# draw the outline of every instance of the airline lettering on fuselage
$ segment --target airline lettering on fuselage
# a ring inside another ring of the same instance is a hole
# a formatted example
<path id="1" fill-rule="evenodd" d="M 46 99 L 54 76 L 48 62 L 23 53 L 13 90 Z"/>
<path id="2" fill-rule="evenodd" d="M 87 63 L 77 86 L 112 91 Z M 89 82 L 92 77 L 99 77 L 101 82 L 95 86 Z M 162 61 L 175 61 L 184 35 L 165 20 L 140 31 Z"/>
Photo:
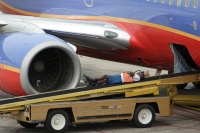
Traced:
<path id="1" fill-rule="evenodd" d="M 85 5 L 88 7 L 93 7 L 93 0 L 84 0 Z"/>

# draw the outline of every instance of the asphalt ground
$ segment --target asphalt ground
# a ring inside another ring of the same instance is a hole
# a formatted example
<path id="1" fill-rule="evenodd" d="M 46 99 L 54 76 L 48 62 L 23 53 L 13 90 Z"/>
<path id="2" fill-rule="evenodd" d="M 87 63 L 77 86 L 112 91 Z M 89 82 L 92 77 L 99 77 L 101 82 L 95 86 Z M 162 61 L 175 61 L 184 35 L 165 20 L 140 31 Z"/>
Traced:
<path id="1" fill-rule="evenodd" d="M 151 128 L 137 128 L 132 125 L 130 121 L 115 121 L 103 122 L 89 123 L 81 124 L 74 126 L 70 126 L 66 132 L 71 133 L 128 133 L 141 133 L 145 132 L 162 133 L 200 133 L 200 112 L 175 106 L 174 109 L 174 114 L 170 117 L 161 117 L 158 115 L 156 115 L 156 119 L 154 123 Z M 97 77 L 106 74 L 114 74 L 122 72 L 122 71 L 149 70 L 150 75 L 155 75 L 156 70 L 143 67 L 136 66 L 119 63 L 91 58 L 83 56 L 79 56 L 82 66 L 82 72 L 92 77 Z M 16 120 L 9 119 L 5 118 L 0 118 L 0 133 L 47 133 L 43 125 L 42 124 L 38 125 L 35 129 L 26 129 L 17 124 Z M 200 95 L 200 89 L 196 88 L 191 84 L 187 84 L 189 85 L 183 90 L 178 93 L 185 94 L 195 94 Z M 2 99 L 12 97 L 12 96 L 3 92 L 0 92 L 0 98 Z M 167 72 L 163 70 L 162 74 L 167 74 Z M 81 80 L 80 86 L 84 85 Z"/>

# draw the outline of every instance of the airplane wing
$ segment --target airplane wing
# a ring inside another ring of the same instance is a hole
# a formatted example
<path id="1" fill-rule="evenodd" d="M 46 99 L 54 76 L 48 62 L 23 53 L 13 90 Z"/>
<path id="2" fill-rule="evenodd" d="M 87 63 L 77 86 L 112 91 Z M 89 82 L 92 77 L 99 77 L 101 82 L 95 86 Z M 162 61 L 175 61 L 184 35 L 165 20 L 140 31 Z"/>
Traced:
<path id="1" fill-rule="evenodd" d="M 24 16 L 0 14 L 0 83 L 0 89 L 5 92 L 14 95 L 20 95 L 33 94 L 43 92 L 67 89 L 76 87 L 80 80 L 81 74 L 81 68 L 80 61 L 74 49 L 70 44 L 74 44 L 76 46 L 80 46 L 94 50 L 115 50 L 119 49 L 126 50 L 130 45 L 130 37 L 128 33 L 122 29 L 111 23 L 107 22 L 88 21 L 55 19 Z M 13 78 L 6 78 L 11 77 Z"/>
<path id="2" fill-rule="evenodd" d="M 93 49 L 104 50 L 106 50 L 127 49 L 130 44 L 129 42 L 130 38 L 130 36 L 127 32 L 111 23 L 105 22 L 90 21 L 74 20 L 70 20 L 42 18 L 32 17 L 27 16 L 9 15 L 4 14 L 0 15 L 0 26 L 4 26 L 5 27 L 0 28 L 0 33 L 11 32 L 35 32 L 40 33 L 44 32 L 58 37 L 70 43 L 81 46 Z"/>

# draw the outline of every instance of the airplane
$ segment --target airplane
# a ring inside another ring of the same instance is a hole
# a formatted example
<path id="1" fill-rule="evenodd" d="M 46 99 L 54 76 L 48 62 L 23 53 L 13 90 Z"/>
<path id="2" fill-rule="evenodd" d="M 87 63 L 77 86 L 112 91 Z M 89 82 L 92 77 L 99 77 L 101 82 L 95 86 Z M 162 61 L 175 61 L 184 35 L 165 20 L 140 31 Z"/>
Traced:
<path id="1" fill-rule="evenodd" d="M 160 68 L 164 70 L 173 71 L 174 63 L 173 54 L 169 45 L 173 44 L 184 57 L 191 69 L 198 70 L 200 66 L 200 16 L 200 7 L 199 0 L 58 0 L 0 0 L 0 9 L 3 14 L 0 15 L 0 87 L 2 91 L 14 95 L 20 95 L 35 94 L 55 90 L 72 88 L 76 87 L 80 80 L 81 74 L 81 65 L 79 60 L 77 54 L 96 58 L 125 63 L 159 69 Z M 200 82 L 193 84 L 199 87 Z"/>

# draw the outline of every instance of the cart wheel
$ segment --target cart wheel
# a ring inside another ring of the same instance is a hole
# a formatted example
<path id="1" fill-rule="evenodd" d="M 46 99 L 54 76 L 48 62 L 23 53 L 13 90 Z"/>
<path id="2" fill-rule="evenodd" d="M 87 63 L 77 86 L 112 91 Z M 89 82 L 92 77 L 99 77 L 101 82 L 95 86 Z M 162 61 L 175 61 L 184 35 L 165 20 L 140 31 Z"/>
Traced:
<path id="1" fill-rule="evenodd" d="M 134 115 L 133 120 L 132 120 L 135 125 L 140 128 L 146 128 L 151 126 L 155 120 L 155 111 L 153 107 L 147 104 L 142 104 L 136 107 Z"/>
<path id="2" fill-rule="evenodd" d="M 20 125 L 24 127 L 25 128 L 34 128 L 40 123 L 29 123 L 21 121 L 18 121 Z"/>
<path id="3" fill-rule="evenodd" d="M 48 132 L 53 133 L 64 133 L 67 129 L 69 125 L 69 123 L 70 123 L 68 114 L 63 110 L 59 109 L 61 110 L 53 110 L 49 112 L 45 121 L 44 125 Z"/>

